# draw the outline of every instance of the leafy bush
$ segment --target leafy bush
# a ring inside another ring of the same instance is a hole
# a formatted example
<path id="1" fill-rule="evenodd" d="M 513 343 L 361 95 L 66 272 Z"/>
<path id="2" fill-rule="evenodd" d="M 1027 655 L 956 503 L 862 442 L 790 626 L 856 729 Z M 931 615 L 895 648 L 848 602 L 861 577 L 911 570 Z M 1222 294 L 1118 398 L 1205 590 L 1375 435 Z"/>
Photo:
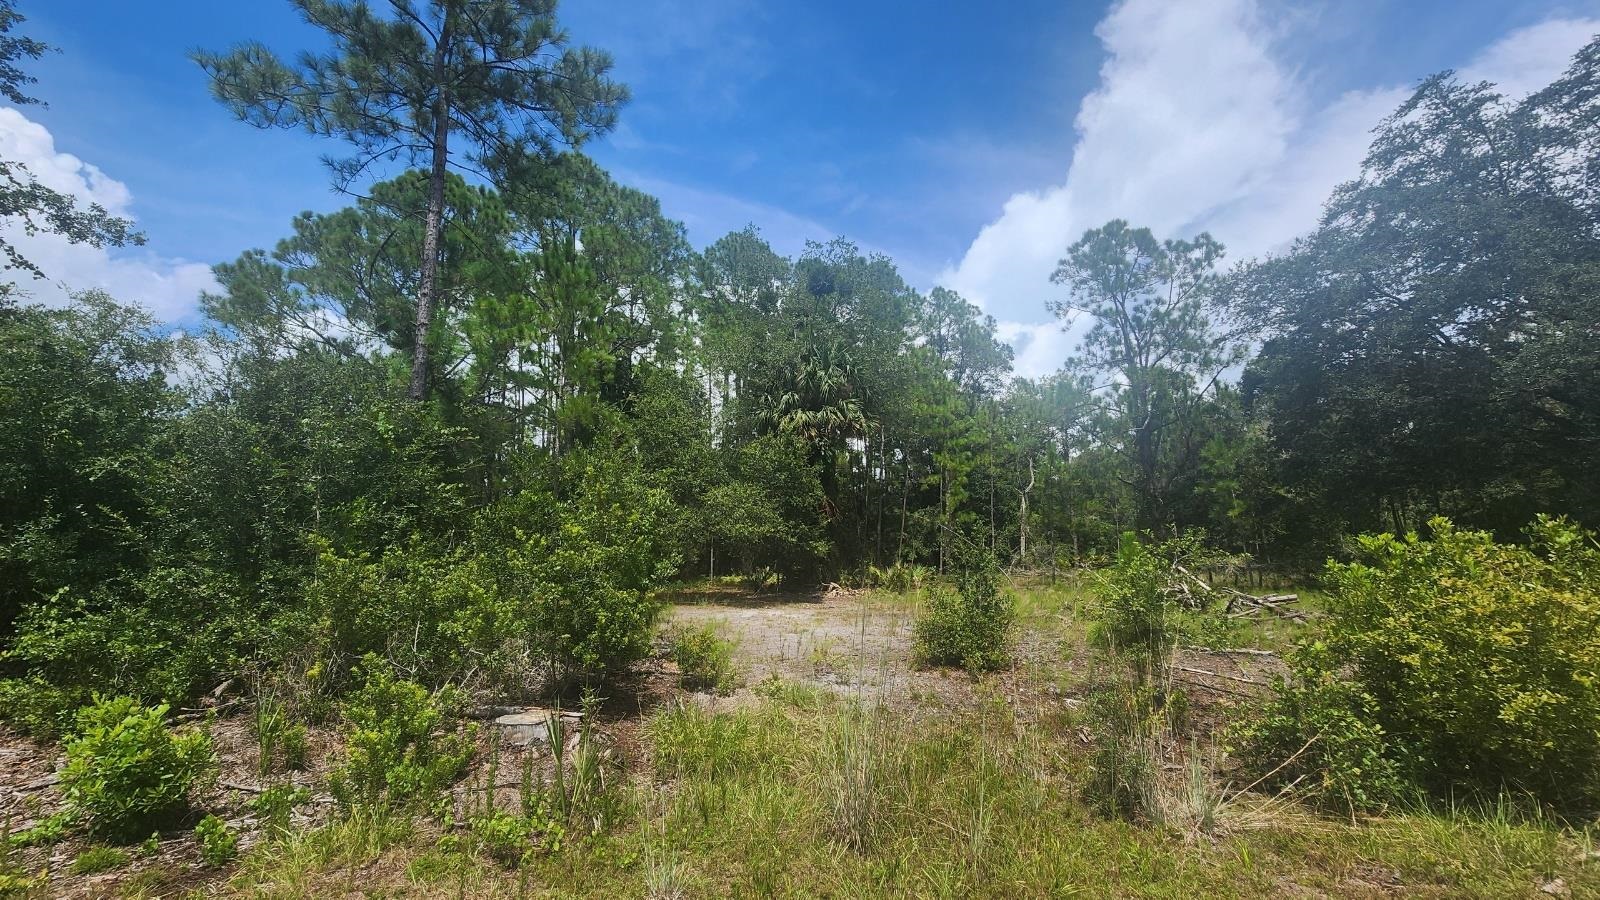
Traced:
<path id="1" fill-rule="evenodd" d="M 680 679 L 686 687 L 695 690 L 709 690 L 724 694 L 735 684 L 735 674 L 732 660 L 733 642 L 718 636 L 715 625 L 707 623 L 697 628 L 677 628 L 670 635 L 672 655 L 680 670 Z"/>
<path id="2" fill-rule="evenodd" d="M 1296 649 L 1293 683 L 1280 685 L 1274 706 L 1237 736 L 1247 759 L 1265 771 L 1310 741 L 1313 747 L 1275 777 L 1315 773 L 1324 792 L 1358 807 L 1392 798 L 1405 781 L 1442 794 L 1459 786 L 1526 791 L 1553 803 L 1600 797 L 1600 604 L 1600 550 L 1593 535 L 1564 520 L 1542 517 L 1529 528 L 1529 546 L 1497 544 L 1488 533 L 1457 530 L 1444 518 L 1431 521 L 1432 538 L 1380 536 L 1360 538 L 1364 561 L 1330 565 L 1325 578 L 1332 589 L 1325 632 Z"/>
<path id="3" fill-rule="evenodd" d="M 186 807 L 190 787 L 215 764 L 210 737 L 201 730 L 175 733 L 164 724 L 167 706 L 142 707 L 128 697 L 101 700 L 79 712 L 80 735 L 68 743 L 61 781 L 69 807 L 87 822 L 93 833 L 117 840 L 133 840 L 172 822 Z"/>
<path id="4" fill-rule="evenodd" d="M 1013 599 L 1000 591 L 998 567 L 992 555 L 981 549 L 969 549 L 956 553 L 957 589 L 935 588 L 929 593 L 927 610 L 914 626 L 915 654 L 924 665 L 961 665 L 974 672 L 999 668 L 1008 661 L 1015 616 Z"/>
<path id="5" fill-rule="evenodd" d="M 1307 673 L 1307 679 L 1278 683 L 1270 709 L 1234 728 L 1229 740 L 1237 744 L 1246 769 L 1267 777 L 1272 786 L 1292 784 L 1306 796 L 1351 810 L 1380 808 L 1412 794 L 1411 780 L 1416 761 L 1406 756 L 1405 748 L 1388 740 L 1378 716 L 1375 699 L 1356 686 L 1333 677 Z"/>
<path id="6" fill-rule="evenodd" d="M 551 682 L 593 681 L 648 654 L 658 607 L 648 593 L 678 566 L 669 551 L 671 518 L 665 496 L 599 464 L 571 477 L 579 486 L 562 499 L 541 490 L 524 491 L 500 502 L 479 517 L 469 546 L 443 550 L 419 539 L 377 557 L 368 554 L 342 555 L 324 546 L 309 591 L 298 640 L 320 646 L 325 659 L 347 662 L 369 653 L 381 654 L 403 670 L 424 673 L 436 685 L 477 673 L 503 683 L 544 667 Z"/>
<path id="7" fill-rule="evenodd" d="M 330 777 L 332 792 L 343 808 L 379 810 L 414 806 L 434 801 L 460 774 L 473 751 L 467 735 L 443 733 L 447 720 L 446 709 L 454 699 L 447 693 L 432 693 L 414 682 L 393 677 L 382 660 L 369 656 L 364 663 L 366 673 L 363 685 L 350 696 L 344 708 L 346 723 L 346 760 Z"/>
<path id="8" fill-rule="evenodd" d="M 208 865 L 221 866 L 235 858 L 238 851 L 238 835 L 221 819 L 214 815 L 208 815 L 196 825 L 195 832 L 200 844 L 202 858 Z"/>
<path id="9" fill-rule="evenodd" d="M 1175 606 L 1166 592 L 1172 567 L 1164 547 L 1153 547 L 1138 540 L 1132 532 L 1123 533 L 1117 555 L 1111 566 L 1098 575 L 1101 611 L 1089 634 L 1093 644 L 1120 654 L 1133 665 L 1138 681 L 1153 677 L 1158 681 L 1164 681 L 1167 663 L 1177 642 L 1178 618 Z"/>
<path id="10" fill-rule="evenodd" d="M 0 717 L 17 728 L 40 739 L 50 740 L 70 731 L 76 710 L 92 700 L 92 695 L 82 688 L 64 688 L 35 674 L 24 677 L 0 679 Z"/>
<path id="11" fill-rule="evenodd" d="M 14 663 L 29 674 L 25 679 L 9 679 L 1 690 L 21 703 L 4 705 L 5 716 L 27 729 L 45 736 L 65 730 L 73 711 L 99 693 L 126 695 L 147 703 L 190 696 L 215 684 L 220 673 L 237 669 L 248 649 L 257 645 L 264 628 L 255 604 L 235 578 L 200 565 L 157 566 L 135 577 L 113 579 L 93 588 L 65 589 L 26 609 L 18 621 L 15 639 L 0 660 Z"/>

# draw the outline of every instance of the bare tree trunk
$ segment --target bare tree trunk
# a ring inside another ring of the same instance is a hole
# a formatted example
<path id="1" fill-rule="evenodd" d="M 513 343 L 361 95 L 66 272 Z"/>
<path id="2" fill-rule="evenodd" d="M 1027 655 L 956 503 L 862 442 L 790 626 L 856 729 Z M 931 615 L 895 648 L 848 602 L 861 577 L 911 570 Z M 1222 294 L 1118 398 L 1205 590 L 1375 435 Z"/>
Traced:
<path id="1" fill-rule="evenodd" d="M 910 470 L 909 451 L 904 455 L 902 504 L 900 514 L 899 536 L 897 543 L 897 562 L 904 559 L 904 543 L 906 534 L 910 483 Z"/>
<path id="2" fill-rule="evenodd" d="M 1019 518 L 1019 559 L 1025 563 L 1027 552 L 1029 501 L 1029 496 L 1035 484 L 1034 460 L 1031 454 L 1028 459 L 1029 480 L 1025 488 L 1020 491 Z"/>
<path id="3" fill-rule="evenodd" d="M 886 429 L 880 426 L 879 459 L 877 470 L 881 483 L 877 506 L 875 551 L 874 556 L 875 562 L 879 564 L 883 563 L 883 524 L 885 499 L 890 489 L 886 465 L 885 451 Z"/>
<path id="4" fill-rule="evenodd" d="M 448 89 L 445 83 L 446 56 L 449 43 L 451 23 L 447 12 L 434 53 L 434 73 L 437 92 L 433 106 L 434 130 L 428 204 L 425 218 L 417 304 L 415 320 L 415 341 L 408 395 L 413 401 L 423 401 L 428 394 L 429 362 L 428 338 L 436 300 L 444 197 L 444 185 L 448 155 L 449 117 L 450 111 Z"/>

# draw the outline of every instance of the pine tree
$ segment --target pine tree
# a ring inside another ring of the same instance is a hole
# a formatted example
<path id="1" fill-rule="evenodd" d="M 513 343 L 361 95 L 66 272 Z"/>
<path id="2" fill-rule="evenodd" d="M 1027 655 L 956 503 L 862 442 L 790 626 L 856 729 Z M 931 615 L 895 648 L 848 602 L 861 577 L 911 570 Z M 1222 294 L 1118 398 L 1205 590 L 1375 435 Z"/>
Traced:
<path id="1" fill-rule="evenodd" d="M 571 46 L 556 20 L 554 0 L 429 0 L 421 6 L 408 0 L 391 0 L 392 17 L 379 16 L 360 0 L 291 0 L 307 22 L 328 32 L 334 47 L 330 53 L 303 53 L 290 65 L 260 43 L 244 43 L 225 53 L 198 52 L 193 56 L 210 77 L 213 94 L 242 120 L 257 127 L 289 127 L 347 140 L 357 155 L 329 163 L 340 189 L 347 189 L 371 164 L 383 160 L 427 161 L 430 177 L 418 282 L 410 396 L 419 401 L 429 393 L 429 334 L 436 305 L 446 169 L 454 163 L 452 140 L 468 145 L 467 161 L 478 171 L 498 172 L 561 144 L 574 145 L 613 126 L 628 90 L 607 77 L 613 63 L 606 52 Z"/>

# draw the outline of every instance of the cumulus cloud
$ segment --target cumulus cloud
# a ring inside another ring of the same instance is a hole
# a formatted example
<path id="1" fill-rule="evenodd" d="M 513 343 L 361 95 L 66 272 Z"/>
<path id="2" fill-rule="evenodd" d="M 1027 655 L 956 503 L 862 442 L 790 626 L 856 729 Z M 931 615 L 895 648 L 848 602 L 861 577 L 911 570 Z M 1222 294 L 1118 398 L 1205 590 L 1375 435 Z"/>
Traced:
<path id="1" fill-rule="evenodd" d="M 208 264 L 166 258 L 142 248 L 110 250 L 72 244 L 59 235 L 44 233 L 28 235 L 17 221 L 0 223 L 0 234 L 46 274 L 45 279 L 33 279 L 24 274 L 15 279 L 32 300 L 50 305 L 62 305 L 73 292 L 98 287 L 124 303 L 138 303 L 165 321 L 178 322 L 194 316 L 200 292 L 219 289 Z M 14 108 L 0 108 L 0 159 L 23 164 L 42 185 L 77 198 L 83 203 L 99 203 L 114 215 L 131 217 L 132 196 L 127 186 L 72 154 L 57 151 L 50 131 Z"/>
<path id="2" fill-rule="evenodd" d="M 1114 7 L 1096 29 L 1107 53 L 1097 88 L 1082 101 L 1076 120 L 1077 139 L 1064 182 L 1008 198 L 998 217 L 979 232 L 960 261 L 946 268 L 936 279 L 1001 318 L 1003 334 L 1016 345 L 1018 374 L 1036 376 L 1056 369 L 1088 325 L 1078 320 L 1062 335 L 1056 322 L 1043 322 L 1046 301 L 1060 292 L 1048 279 L 1066 246 L 1086 229 L 1118 216 L 1170 237 L 1209 229 L 1237 259 L 1269 253 L 1312 228 L 1332 187 L 1356 174 L 1372 129 L 1408 95 L 1408 85 L 1385 85 L 1350 91 L 1324 104 L 1312 103 L 1307 85 L 1275 53 L 1292 21 L 1252 0 L 1176 4 L 1158 0 L 1125 0 Z M 1463 77 L 1493 81 L 1516 97 L 1551 81 L 1600 26 L 1595 19 L 1556 19 L 1510 33 L 1463 66 Z"/>

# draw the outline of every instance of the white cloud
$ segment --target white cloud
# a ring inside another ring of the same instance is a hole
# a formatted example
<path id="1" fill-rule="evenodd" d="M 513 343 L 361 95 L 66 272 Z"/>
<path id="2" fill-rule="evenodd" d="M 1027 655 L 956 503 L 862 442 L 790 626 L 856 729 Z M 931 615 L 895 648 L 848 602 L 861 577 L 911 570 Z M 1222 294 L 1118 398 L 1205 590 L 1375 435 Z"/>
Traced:
<path id="1" fill-rule="evenodd" d="M 102 289 L 121 302 L 140 304 L 161 319 L 174 323 L 194 316 L 200 292 L 219 288 L 207 264 L 163 257 L 140 247 L 109 251 L 70 242 L 58 235 L 43 233 L 28 236 L 18 222 L 0 223 L 0 234 L 47 275 L 39 280 L 15 271 L 7 273 L 32 300 L 50 305 L 63 305 L 70 293 L 92 288 Z M 72 154 L 58 152 L 49 130 L 12 108 L 0 108 L 0 159 L 22 163 L 42 185 L 78 198 L 82 203 L 98 202 L 114 215 L 131 217 L 132 195 L 125 185 Z"/>
<path id="2" fill-rule="evenodd" d="M 959 262 L 946 268 L 937 280 L 1003 319 L 1008 338 L 1017 341 L 1017 372 L 1036 375 L 1056 368 L 1089 324 L 1080 319 L 1067 334 L 1049 334 L 1057 323 L 1043 322 L 1046 301 L 1061 293 L 1048 279 L 1067 245 L 1085 230 L 1117 216 L 1170 237 L 1208 229 L 1239 259 L 1271 252 L 1314 227 L 1324 201 L 1337 184 L 1357 174 L 1373 128 L 1409 94 L 1409 86 L 1390 85 L 1350 91 L 1321 106 L 1311 103 L 1309 89 L 1273 53 L 1285 29 L 1293 26 L 1293 14 L 1271 14 L 1254 0 L 1180 4 L 1156 0 L 1123 0 L 1096 29 L 1107 52 L 1099 86 L 1083 100 L 1076 119 L 1078 137 L 1064 183 L 1009 197 L 997 218 L 980 231 Z M 1549 82 L 1600 27 L 1600 21 L 1561 18 L 1512 32 L 1479 54 L 1461 71 L 1464 77 L 1494 81 L 1513 97 Z"/>
<path id="3" fill-rule="evenodd" d="M 1461 77 L 1469 82 L 1482 80 L 1494 83 L 1500 92 L 1513 99 L 1518 99 L 1552 82 L 1566 70 L 1574 54 L 1600 31 L 1600 19 L 1584 18 L 1550 20 L 1512 32 L 1483 51 L 1460 71 Z"/>
<path id="4" fill-rule="evenodd" d="M 1073 338 L 1056 321 L 1031 323 L 1004 320 L 996 322 L 996 331 L 999 338 L 1014 348 L 1013 373 L 1021 377 L 1038 378 L 1055 372 L 1072 348 Z"/>

